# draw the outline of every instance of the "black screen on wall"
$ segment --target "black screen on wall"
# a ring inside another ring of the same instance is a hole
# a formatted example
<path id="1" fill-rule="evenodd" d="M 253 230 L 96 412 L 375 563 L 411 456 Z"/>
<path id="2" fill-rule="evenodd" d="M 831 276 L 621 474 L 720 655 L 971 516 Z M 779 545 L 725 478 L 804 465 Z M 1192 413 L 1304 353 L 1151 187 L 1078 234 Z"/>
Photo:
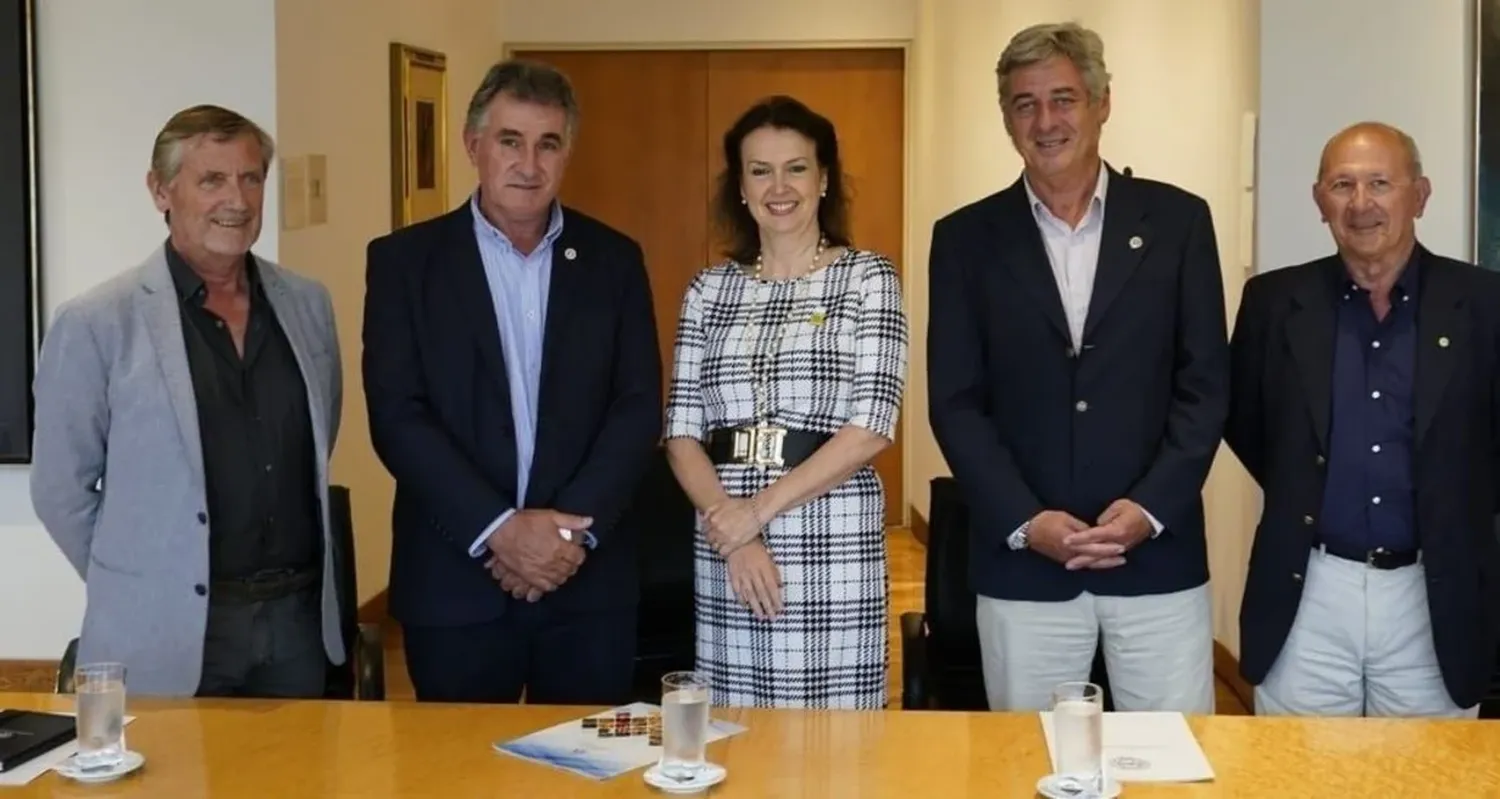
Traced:
<path id="1" fill-rule="evenodd" d="M 30 463 L 33 415 L 31 384 L 34 371 L 38 307 L 39 262 L 36 191 L 34 16 L 32 0 L 0 0 L 0 463 Z"/>

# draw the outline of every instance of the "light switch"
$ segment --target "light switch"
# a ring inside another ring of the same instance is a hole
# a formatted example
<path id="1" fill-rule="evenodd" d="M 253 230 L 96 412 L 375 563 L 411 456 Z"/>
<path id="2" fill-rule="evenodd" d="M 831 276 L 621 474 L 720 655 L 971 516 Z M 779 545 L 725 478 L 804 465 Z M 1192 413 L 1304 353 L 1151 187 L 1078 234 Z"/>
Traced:
<path id="1" fill-rule="evenodd" d="M 282 229 L 290 231 L 308 226 L 308 165 L 306 156 L 281 158 L 281 193 Z"/>
<path id="2" fill-rule="evenodd" d="M 321 154 L 307 156 L 308 167 L 307 172 L 307 201 L 308 225 L 325 225 L 328 220 L 328 188 L 326 162 L 326 156 Z"/>

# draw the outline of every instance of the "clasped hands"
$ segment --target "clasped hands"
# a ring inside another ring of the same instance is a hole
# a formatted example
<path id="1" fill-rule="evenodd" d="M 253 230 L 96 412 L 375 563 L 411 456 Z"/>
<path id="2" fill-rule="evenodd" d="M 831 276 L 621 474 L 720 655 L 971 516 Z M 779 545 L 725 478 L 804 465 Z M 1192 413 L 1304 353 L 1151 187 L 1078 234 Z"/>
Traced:
<path id="1" fill-rule="evenodd" d="M 726 557 L 760 535 L 768 520 L 761 517 L 759 510 L 754 499 L 728 497 L 703 512 L 703 533 L 708 542 L 722 557 Z"/>
<path id="2" fill-rule="evenodd" d="M 1063 511 L 1048 510 L 1039 514 L 1033 519 L 1027 533 L 1030 548 L 1064 565 L 1068 570 L 1113 568 L 1125 564 L 1125 553 L 1149 537 L 1155 528 L 1142 507 L 1130 500 L 1121 498 L 1112 503 L 1099 517 L 1094 527 Z"/>
<path id="3" fill-rule="evenodd" d="M 563 539 L 559 530 L 568 529 L 580 534 L 592 525 L 592 519 L 546 509 L 527 509 L 516 512 L 485 541 L 490 554 L 484 565 L 504 590 L 516 598 L 536 602 L 546 593 L 554 591 L 574 575 L 585 559 L 586 553 L 580 542 L 570 542 Z"/>

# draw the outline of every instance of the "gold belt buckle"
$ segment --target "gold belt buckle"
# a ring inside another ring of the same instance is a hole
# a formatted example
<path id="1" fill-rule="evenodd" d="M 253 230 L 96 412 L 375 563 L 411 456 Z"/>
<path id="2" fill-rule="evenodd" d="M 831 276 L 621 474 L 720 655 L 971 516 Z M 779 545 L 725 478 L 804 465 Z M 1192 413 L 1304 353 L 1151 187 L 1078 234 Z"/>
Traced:
<path id="1" fill-rule="evenodd" d="M 735 429 L 734 434 L 733 450 L 735 459 L 751 465 L 763 467 L 780 467 L 784 465 L 783 447 L 787 430 L 784 428 L 766 425 L 757 425 L 753 427 Z"/>

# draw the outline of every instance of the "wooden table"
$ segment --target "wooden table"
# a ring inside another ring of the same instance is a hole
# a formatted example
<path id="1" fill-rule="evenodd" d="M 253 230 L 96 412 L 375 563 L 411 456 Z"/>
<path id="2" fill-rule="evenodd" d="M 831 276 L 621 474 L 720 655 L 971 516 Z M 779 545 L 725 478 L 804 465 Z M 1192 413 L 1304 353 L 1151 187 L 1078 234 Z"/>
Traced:
<path id="1" fill-rule="evenodd" d="M 138 717 L 127 729 L 128 745 L 148 758 L 143 770 L 112 784 L 80 785 L 50 773 L 19 789 L 0 789 L 0 799 L 40 796 L 117 797 L 279 797 L 631 797 L 664 796 L 644 783 L 638 770 L 602 784 L 496 753 L 490 745 L 581 715 L 593 709 L 535 706 L 421 705 L 407 702 L 139 701 L 127 710 Z M 705 795 L 715 797 L 1030 797 L 1046 766 L 1046 748 L 1036 715 L 923 712 L 818 712 L 719 710 L 714 715 L 747 725 L 748 731 L 710 746 L 710 759 L 728 767 L 729 778 Z M 1217 775 L 1216 782 L 1191 785 L 1126 784 L 1124 799 L 1155 797 L 1447 797 L 1500 795 L 1500 724 L 1488 722 L 1339 719 L 1312 720 L 1211 716 L 1189 720 Z M 70 697 L 0 692 L 0 707 L 70 710 Z"/>

